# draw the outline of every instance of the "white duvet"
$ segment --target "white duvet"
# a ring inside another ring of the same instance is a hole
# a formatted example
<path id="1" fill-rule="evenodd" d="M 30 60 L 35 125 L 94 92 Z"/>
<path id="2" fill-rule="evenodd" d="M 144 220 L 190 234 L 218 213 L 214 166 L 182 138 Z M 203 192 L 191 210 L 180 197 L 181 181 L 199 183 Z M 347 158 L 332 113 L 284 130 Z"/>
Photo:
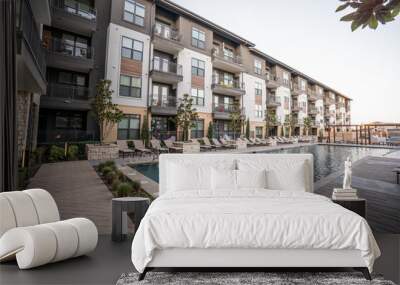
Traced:
<path id="1" fill-rule="evenodd" d="M 175 248 L 269 248 L 278 249 L 282 248 L 297 249 L 359 249 L 367 266 L 371 272 L 374 261 L 380 255 L 380 251 L 372 234 L 370 227 L 362 217 L 334 203 L 327 198 L 319 195 L 302 192 L 264 190 L 249 189 L 248 191 L 220 192 L 216 198 L 215 193 L 200 193 L 187 191 L 176 194 L 164 194 L 153 202 L 141 223 L 134 238 L 132 246 L 132 261 L 137 270 L 141 273 L 152 258 L 155 249 Z"/>

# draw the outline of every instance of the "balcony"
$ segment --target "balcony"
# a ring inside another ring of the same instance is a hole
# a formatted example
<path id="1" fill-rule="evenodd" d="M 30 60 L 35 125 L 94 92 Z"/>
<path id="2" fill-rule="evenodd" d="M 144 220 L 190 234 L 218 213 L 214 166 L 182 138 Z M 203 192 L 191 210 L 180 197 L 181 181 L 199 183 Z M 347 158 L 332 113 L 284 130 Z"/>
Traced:
<path id="1" fill-rule="evenodd" d="M 293 83 L 291 87 L 291 95 L 295 97 L 303 93 L 304 91 L 300 89 L 299 85 L 295 83 Z"/>
<path id="2" fill-rule="evenodd" d="M 96 23 L 97 14 L 95 9 L 91 7 L 86 4 L 71 0 L 67 1 L 63 0 L 51 0 L 52 16 L 52 25 L 58 28 L 63 29 L 77 33 L 88 35 L 96 31 L 97 24 Z"/>
<path id="3" fill-rule="evenodd" d="M 293 105 L 292 108 L 292 112 L 295 113 L 296 113 L 300 112 L 300 107 L 297 105 Z"/>
<path id="4" fill-rule="evenodd" d="M 318 114 L 318 109 L 314 107 L 310 107 L 308 111 L 308 114 L 312 116 L 314 116 Z"/>
<path id="5" fill-rule="evenodd" d="M 241 83 L 239 79 L 227 80 L 223 80 L 225 79 L 221 76 L 216 76 L 214 75 L 212 79 L 212 88 L 214 93 L 225 95 L 234 96 L 241 96 L 245 94 L 244 83 Z"/>
<path id="6" fill-rule="evenodd" d="M 343 102 L 339 102 L 336 104 L 338 108 L 345 108 L 345 103 Z"/>
<path id="7" fill-rule="evenodd" d="M 324 100 L 325 105 L 334 105 L 336 103 L 335 100 L 335 99 L 329 97 L 325 97 Z"/>
<path id="8" fill-rule="evenodd" d="M 267 84 L 266 82 L 267 88 L 274 89 L 278 88 L 281 85 L 280 82 L 279 78 L 276 75 L 267 73 L 266 79 L 267 77 Z"/>
<path id="9" fill-rule="evenodd" d="M 316 91 L 309 89 L 307 90 L 308 100 L 309 101 L 310 101 L 314 102 L 320 99 L 322 99 L 322 98 L 318 93 L 317 95 Z"/>
<path id="10" fill-rule="evenodd" d="M 89 88 L 82 86 L 76 86 L 63 84 L 53 83 L 49 83 L 46 95 L 41 97 L 41 108 L 53 109 L 74 110 L 89 110 L 91 106 L 89 100 Z"/>
<path id="11" fill-rule="evenodd" d="M 48 130 L 38 129 L 38 143 L 61 143 L 68 142 L 91 141 L 96 141 L 97 139 L 96 134 L 92 131 L 76 129 L 64 129 Z"/>
<path id="12" fill-rule="evenodd" d="M 213 107 L 213 111 L 214 119 L 230 120 L 230 115 L 235 109 L 235 105 L 233 104 L 219 104 L 215 105 L 214 103 Z M 245 110 L 244 108 L 240 108 L 241 113 L 244 117 L 245 115 Z"/>
<path id="13" fill-rule="evenodd" d="M 165 52 L 170 54 L 177 55 L 184 47 L 181 41 L 181 35 L 177 29 L 168 26 L 163 24 L 158 23 L 153 26 L 153 39 L 154 49 Z"/>
<path id="14" fill-rule="evenodd" d="M 93 50 L 91 47 L 79 46 L 79 43 L 67 42 L 62 39 L 58 38 L 51 38 L 44 41 L 44 45 L 47 51 L 47 65 L 51 67 L 77 71 L 85 73 L 89 72 L 94 66 L 93 54 Z"/>
<path id="15" fill-rule="evenodd" d="M 270 96 L 267 101 L 267 107 L 270 108 L 275 108 L 281 106 L 281 102 L 274 96 Z"/>
<path id="16" fill-rule="evenodd" d="M 163 97 L 160 95 L 154 95 L 150 97 L 152 98 L 151 107 L 151 113 L 155 115 L 176 115 L 177 113 L 177 100 L 176 96 L 173 96 Z"/>
<path id="17" fill-rule="evenodd" d="M 222 50 L 214 48 L 212 51 L 213 67 L 222 70 L 227 71 L 231 73 L 239 73 L 244 71 L 244 66 L 243 68 L 241 57 L 237 55 L 233 55 L 233 56 L 229 55 Z"/>
<path id="18" fill-rule="evenodd" d="M 157 82 L 169 84 L 176 84 L 181 81 L 183 80 L 182 71 L 182 66 L 173 62 L 172 62 L 158 58 L 154 58 L 152 61 L 151 66 L 151 70 L 150 75 L 153 81 L 153 82 Z"/>
<path id="19" fill-rule="evenodd" d="M 20 1 L 18 14 L 19 16 L 17 20 L 17 86 L 19 90 L 29 90 L 32 92 L 41 93 L 45 93 L 46 89 L 46 66 L 45 53 L 43 49 L 40 37 L 40 33 L 37 28 L 37 24 L 35 21 L 30 2 L 26 0 Z M 43 3 L 43 9 L 45 9 L 46 3 Z"/>

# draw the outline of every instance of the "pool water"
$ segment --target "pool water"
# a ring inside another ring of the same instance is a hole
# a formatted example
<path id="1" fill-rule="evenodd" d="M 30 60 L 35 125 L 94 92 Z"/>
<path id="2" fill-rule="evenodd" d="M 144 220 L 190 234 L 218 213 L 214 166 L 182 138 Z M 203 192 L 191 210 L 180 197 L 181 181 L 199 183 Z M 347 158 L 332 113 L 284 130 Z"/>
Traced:
<path id="1" fill-rule="evenodd" d="M 388 153 L 388 149 L 360 147 L 331 146 L 323 145 L 311 145 L 307 146 L 297 147 L 260 152 L 258 153 L 310 153 L 314 155 L 314 181 L 317 181 L 337 171 L 343 171 L 344 167 L 344 162 L 349 156 L 354 162 L 368 155 L 382 155 Z M 159 169 L 158 164 L 143 164 L 139 165 L 135 165 L 134 168 L 141 173 L 156 182 L 159 183 Z M 258 155 L 256 153 L 252 155 Z"/>

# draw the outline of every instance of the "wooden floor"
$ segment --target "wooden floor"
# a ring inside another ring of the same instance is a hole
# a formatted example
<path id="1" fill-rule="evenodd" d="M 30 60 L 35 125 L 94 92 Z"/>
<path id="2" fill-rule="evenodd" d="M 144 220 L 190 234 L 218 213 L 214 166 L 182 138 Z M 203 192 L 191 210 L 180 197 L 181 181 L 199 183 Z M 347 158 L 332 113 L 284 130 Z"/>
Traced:
<path id="1" fill-rule="evenodd" d="M 93 221 L 96 225 L 100 234 L 111 234 L 111 203 L 112 195 L 101 179 L 94 170 L 88 161 L 73 161 L 71 162 L 64 162 L 47 164 L 43 164 L 29 184 L 29 188 L 42 188 L 50 192 L 54 198 L 59 208 L 60 214 L 62 219 L 66 219 L 78 217 L 84 217 Z"/>
<path id="2" fill-rule="evenodd" d="M 353 187 L 358 189 L 358 196 L 367 200 L 367 219 L 371 227 L 375 232 L 396 234 L 400 234 L 400 185 L 395 184 L 397 179 L 392 171 L 394 167 L 400 167 L 400 160 L 382 157 L 367 157 L 354 163 L 353 168 Z M 326 196 L 330 197 L 332 193 L 332 189 L 336 187 L 340 188 L 344 177 L 340 174 L 335 174 L 324 179 L 315 184 L 315 192 Z"/>

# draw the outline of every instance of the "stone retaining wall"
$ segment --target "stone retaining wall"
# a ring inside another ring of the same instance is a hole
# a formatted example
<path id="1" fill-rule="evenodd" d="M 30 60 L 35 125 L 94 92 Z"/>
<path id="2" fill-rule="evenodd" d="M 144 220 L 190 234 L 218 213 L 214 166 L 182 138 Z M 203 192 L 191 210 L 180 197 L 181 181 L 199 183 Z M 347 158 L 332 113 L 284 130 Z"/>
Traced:
<path id="1" fill-rule="evenodd" d="M 117 159 L 119 156 L 119 149 L 117 145 L 113 144 L 105 145 L 101 145 L 87 144 L 86 147 L 87 160 L 102 160 Z"/>

